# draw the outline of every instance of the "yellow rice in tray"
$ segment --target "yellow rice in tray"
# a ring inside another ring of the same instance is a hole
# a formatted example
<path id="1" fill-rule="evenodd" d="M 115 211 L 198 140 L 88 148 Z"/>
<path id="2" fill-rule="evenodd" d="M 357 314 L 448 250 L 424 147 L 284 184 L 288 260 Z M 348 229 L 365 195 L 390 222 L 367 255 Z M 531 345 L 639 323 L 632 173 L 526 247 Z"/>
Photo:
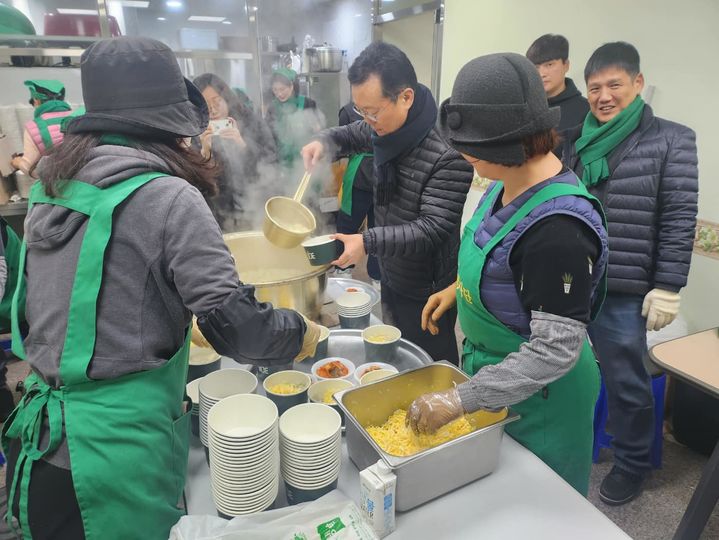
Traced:
<path id="1" fill-rule="evenodd" d="M 303 387 L 300 385 L 288 383 L 281 383 L 268 387 L 269 391 L 274 394 L 285 395 L 297 394 L 303 390 Z"/>
<path id="2" fill-rule="evenodd" d="M 365 429 L 373 439 L 383 450 L 389 454 L 402 457 L 412 455 L 424 450 L 441 444 L 469 433 L 475 429 L 464 416 L 445 425 L 432 435 L 426 434 L 416 435 L 411 428 L 405 425 L 406 411 L 398 408 L 382 426 L 370 426 Z"/>

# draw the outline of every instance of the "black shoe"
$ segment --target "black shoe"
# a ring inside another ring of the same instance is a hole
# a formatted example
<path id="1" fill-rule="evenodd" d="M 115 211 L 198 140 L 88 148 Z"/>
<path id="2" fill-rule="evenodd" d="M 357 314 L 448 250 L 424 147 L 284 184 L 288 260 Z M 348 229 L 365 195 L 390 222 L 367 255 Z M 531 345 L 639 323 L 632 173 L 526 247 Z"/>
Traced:
<path id="1" fill-rule="evenodd" d="M 625 504 L 635 498 L 641 493 L 644 476 L 628 472 L 616 466 L 614 466 L 610 472 L 604 479 L 600 487 L 599 495 L 601 500 L 608 505 L 617 506 Z"/>

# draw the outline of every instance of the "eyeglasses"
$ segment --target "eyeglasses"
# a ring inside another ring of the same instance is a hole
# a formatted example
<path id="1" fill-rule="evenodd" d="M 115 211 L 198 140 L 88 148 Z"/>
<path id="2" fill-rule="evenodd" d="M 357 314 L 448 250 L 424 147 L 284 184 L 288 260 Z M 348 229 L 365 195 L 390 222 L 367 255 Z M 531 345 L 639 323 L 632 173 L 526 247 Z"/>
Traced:
<path id="1" fill-rule="evenodd" d="M 378 111 L 374 114 L 370 114 L 360 109 L 353 105 L 353 111 L 362 117 L 366 120 L 373 122 L 377 122 L 380 115 L 392 102 L 388 103 Z"/>

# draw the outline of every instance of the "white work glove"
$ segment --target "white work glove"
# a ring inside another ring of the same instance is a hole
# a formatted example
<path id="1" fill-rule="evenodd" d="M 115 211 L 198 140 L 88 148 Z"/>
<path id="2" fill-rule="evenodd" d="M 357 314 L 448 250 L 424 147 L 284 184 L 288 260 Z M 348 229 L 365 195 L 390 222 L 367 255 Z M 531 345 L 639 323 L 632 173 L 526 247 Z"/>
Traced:
<path id="1" fill-rule="evenodd" d="M 673 321 L 678 315 L 680 303 L 680 295 L 677 293 L 656 288 L 646 295 L 643 302 L 642 311 L 642 316 L 647 319 L 646 328 L 649 330 L 659 331 Z"/>

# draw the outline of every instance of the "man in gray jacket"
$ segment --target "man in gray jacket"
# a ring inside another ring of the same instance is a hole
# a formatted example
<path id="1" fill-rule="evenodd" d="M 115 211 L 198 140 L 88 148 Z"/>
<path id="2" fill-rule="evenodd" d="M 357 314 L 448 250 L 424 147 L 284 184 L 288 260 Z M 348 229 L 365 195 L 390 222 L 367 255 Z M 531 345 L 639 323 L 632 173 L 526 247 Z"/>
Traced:
<path id="1" fill-rule="evenodd" d="M 334 264 L 342 268 L 355 264 L 366 254 L 375 255 L 380 262 L 383 312 L 386 321 L 399 327 L 404 337 L 424 348 L 436 360 L 446 359 L 457 365 L 458 354 L 454 329 L 457 310 L 445 315 L 438 336 L 421 330 L 421 312 L 429 296 L 453 283 L 456 279 L 461 217 L 466 196 L 473 177 L 472 167 L 442 139 L 436 128 L 437 106 L 429 89 L 418 82 L 414 68 L 405 54 L 393 45 L 376 41 L 361 53 L 350 68 L 348 74 L 355 110 L 364 120 L 322 132 L 319 140 L 306 145 L 302 151 L 306 168 L 310 169 L 332 149 L 336 157 L 373 152 L 375 173 L 373 191 L 376 225 L 362 234 L 336 235 L 344 244 L 344 252 Z"/>
<path id="2" fill-rule="evenodd" d="M 622 505 L 640 494 L 643 479 L 650 468 L 650 450 L 653 442 L 654 424 L 652 384 L 643 362 L 647 353 L 646 330 L 659 330 L 673 321 L 678 313 L 680 300 L 679 291 L 687 282 L 696 224 L 698 181 L 697 156 L 694 132 L 685 126 L 656 117 L 640 96 L 644 83 L 637 50 L 626 42 L 604 44 L 592 54 L 585 68 L 590 113 L 585 124 L 567 133 L 563 150 L 563 160 L 603 203 L 608 222 L 609 244 L 608 294 L 599 318 L 588 329 L 597 352 L 607 393 L 612 427 L 615 466 L 601 484 L 600 497 L 607 504 Z"/>

